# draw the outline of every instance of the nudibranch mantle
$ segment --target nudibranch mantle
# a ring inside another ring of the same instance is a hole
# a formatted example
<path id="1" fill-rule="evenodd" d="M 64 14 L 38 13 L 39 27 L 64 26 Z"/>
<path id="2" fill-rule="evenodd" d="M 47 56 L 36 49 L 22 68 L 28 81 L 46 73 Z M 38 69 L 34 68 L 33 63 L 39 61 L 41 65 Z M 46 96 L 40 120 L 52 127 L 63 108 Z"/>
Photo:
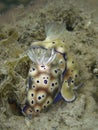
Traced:
<path id="1" fill-rule="evenodd" d="M 27 53 L 32 62 L 32 63 L 29 70 L 27 83 L 26 92 L 27 90 L 27 95 L 26 99 L 25 104 L 22 109 L 23 114 L 31 117 L 33 114 L 33 116 L 45 109 L 53 103 L 55 103 L 62 98 L 67 102 L 71 102 L 75 100 L 76 99 L 75 88 L 75 83 L 78 77 L 79 77 L 79 73 L 77 67 L 74 56 L 74 54 L 69 54 L 68 52 L 68 48 L 67 46 L 61 38 L 61 37 L 64 33 L 65 29 L 65 27 L 63 24 L 59 24 L 53 23 L 51 24 L 47 24 L 46 29 L 46 38 L 44 41 L 34 42 L 30 48 Z"/>

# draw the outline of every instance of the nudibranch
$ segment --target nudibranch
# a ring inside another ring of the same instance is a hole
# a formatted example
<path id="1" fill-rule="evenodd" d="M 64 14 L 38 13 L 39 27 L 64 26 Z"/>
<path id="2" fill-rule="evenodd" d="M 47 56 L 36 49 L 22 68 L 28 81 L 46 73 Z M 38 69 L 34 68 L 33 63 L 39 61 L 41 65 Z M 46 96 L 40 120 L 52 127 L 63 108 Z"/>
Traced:
<path id="1" fill-rule="evenodd" d="M 46 29 L 46 38 L 44 41 L 34 42 L 30 48 L 27 53 L 32 62 L 28 75 L 27 85 L 26 89 L 27 93 L 27 95 L 24 107 L 22 109 L 23 114 L 27 116 L 30 116 L 35 115 L 48 107 L 53 103 L 55 103 L 62 98 L 67 102 L 71 102 L 75 100 L 76 98 L 75 90 L 76 88 L 75 81 L 76 83 L 78 76 L 79 78 L 79 74 L 74 56 L 75 55 L 69 52 L 68 53 L 68 48 L 66 44 L 61 38 L 65 30 L 65 26 L 62 24 L 55 24 L 51 23 L 53 24 L 47 24 Z"/>

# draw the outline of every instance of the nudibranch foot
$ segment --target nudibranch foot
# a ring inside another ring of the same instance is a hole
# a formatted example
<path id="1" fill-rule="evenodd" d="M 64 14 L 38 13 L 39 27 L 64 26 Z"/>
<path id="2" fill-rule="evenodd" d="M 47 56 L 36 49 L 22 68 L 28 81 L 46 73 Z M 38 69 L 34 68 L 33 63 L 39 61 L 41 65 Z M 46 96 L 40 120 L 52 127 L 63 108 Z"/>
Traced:
<path id="1" fill-rule="evenodd" d="M 60 91 L 55 98 L 54 97 L 53 103 L 56 103 L 62 99 L 62 96 Z"/>
<path id="2" fill-rule="evenodd" d="M 24 116 L 28 117 L 29 119 L 32 119 L 34 117 L 39 115 L 40 111 L 38 111 L 39 108 L 36 106 L 36 109 L 34 110 L 30 105 L 27 105 L 27 104 L 21 107 L 21 112 Z M 35 111 L 36 110 L 36 111 Z"/>
<path id="3" fill-rule="evenodd" d="M 64 82 L 61 89 L 61 94 L 64 100 L 68 102 L 71 102 L 75 100 L 76 98 L 75 92 L 74 91 L 72 87 L 68 85 L 68 82 Z"/>
<path id="4" fill-rule="evenodd" d="M 74 101 L 76 98 L 76 96 L 75 92 L 76 88 L 79 89 L 77 88 L 81 86 L 81 84 L 80 84 L 76 86 L 77 83 L 79 79 L 79 73 L 75 58 L 75 56 L 71 54 L 69 55 L 67 55 L 67 65 L 66 70 L 63 76 L 63 78 L 64 76 L 62 85 L 61 90 L 61 94 L 63 98 L 65 101 L 70 102 Z"/>
<path id="5" fill-rule="evenodd" d="M 77 90 L 83 86 L 84 84 L 85 83 L 81 83 L 75 86 L 74 87 L 74 88 L 72 89 Z"/>
<path id="6" fill-rule="evenodd" d="M 27 105 L 25 105 L 21 107 L 21 110 L 22 114 L 30 119 L 33 117 L 33 111 L 31 107 Z"/>

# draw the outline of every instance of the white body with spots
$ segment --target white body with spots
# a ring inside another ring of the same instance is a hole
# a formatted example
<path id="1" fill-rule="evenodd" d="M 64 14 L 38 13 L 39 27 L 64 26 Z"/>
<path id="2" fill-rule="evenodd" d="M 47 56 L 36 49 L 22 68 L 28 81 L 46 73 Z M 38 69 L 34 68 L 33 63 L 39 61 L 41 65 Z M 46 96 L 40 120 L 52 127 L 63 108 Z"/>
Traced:
<path id="1" fill-rule="evenodd" d="M 64 25 L 56 24 L 48 24 L 50 25 L 46 26 L 46 34 L 47 36 L 45 40 L 43 41 L 33 43 L 31 48 L 28 51 L 28 55 L 32 62 L 32 64 L 29 71 L 28 77 L 27 92 L 26 105 L 23 109 L 23 113 L 26 115 L 31 115 L 35 113 L 37 113 L 46 108 L 51 104 L 58 94 L 59 93 L 61 93 L 62 96 L 65 101 L 69 102 L 74 101 L 76 97 L 74 92 L 75 82 L 77 78 L 78 77 L 79 77 L 77 68 L 75 60 L 73 54 L 68 54 L 68 50 L 67 46 L 61 38 L 61 36 L 64 32 L 65 30 Z"/>

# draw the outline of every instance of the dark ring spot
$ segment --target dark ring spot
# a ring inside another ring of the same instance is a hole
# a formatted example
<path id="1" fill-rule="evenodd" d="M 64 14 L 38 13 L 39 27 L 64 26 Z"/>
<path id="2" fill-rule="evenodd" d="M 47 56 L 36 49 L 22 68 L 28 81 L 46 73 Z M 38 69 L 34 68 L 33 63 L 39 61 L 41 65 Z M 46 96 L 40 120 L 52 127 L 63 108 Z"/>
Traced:
<path id="1" fill-rule="evenodd" d="M 57 70 L 55 70 L 55 73 L 57 73 Z"/>
<path id="2" fill-rule="evenodd" d="M 52 44 L 55 44 L 55 42 L 52 42 Z"/>
<path id="3" fill-rule="evenodd" d="M 52 83 L 52 86 L 54 86 L 54 83 Z"/>
<path id="4" fill-rule="evenodd" d="M 71 82 L 74 83 L 73 79 Z"/>
<path id="5" fill-rule="evenodd" d="M 34 95 L 32 92 L 31 96 L 33 97 Z"/>
<path id="6" fill-rule="evenodd" d="M 31 103 L 34 104 L 34 103 L 33 99 Z"/>
<path id="7" fill-rule="evenodd" d="M 46 66 L 42 66 L 40 67 L 44 67 Z"/>
<path id="8" fill-rule="evenodd" d="M 37 80 L 37 83 L 39 83 L 39 80 Z"/>
<path id="9" fill-rule="evenodd" d="M 44 80 L 44 83 L 47 84 L 47 80 Z"/>
<path id="10" fill-rule="evenodd" d="M 33 71 L 35 71 L 35 68 L 32 68 Z"/>
<path id="11" fill-rule="evenodd" d="M 44 107 L 45 108 L 46 108 L 45 104 Z"/>
<path id="12" fill-rule="evenodd" d="M 47 104 L 49 104 L 49 101 L 47 101 Z"/>
<path id="13" fill-rule="evenodd" d="M 57 85 L 57 82 L 54 84 Z"/>
<path id="14" fill-rule="evenodd" d="M 78 77 L 76 74 L 75 77 Z"/>
<path id="15" fill-rule="evenodd" d="M 41 96 L 39 96 L 38 99 L 41 100 Z"/>
<path id="16" fill-rule="evenodd" d="M 38 108 L 36 111 L 37 112 L 39 112 Z"/>

